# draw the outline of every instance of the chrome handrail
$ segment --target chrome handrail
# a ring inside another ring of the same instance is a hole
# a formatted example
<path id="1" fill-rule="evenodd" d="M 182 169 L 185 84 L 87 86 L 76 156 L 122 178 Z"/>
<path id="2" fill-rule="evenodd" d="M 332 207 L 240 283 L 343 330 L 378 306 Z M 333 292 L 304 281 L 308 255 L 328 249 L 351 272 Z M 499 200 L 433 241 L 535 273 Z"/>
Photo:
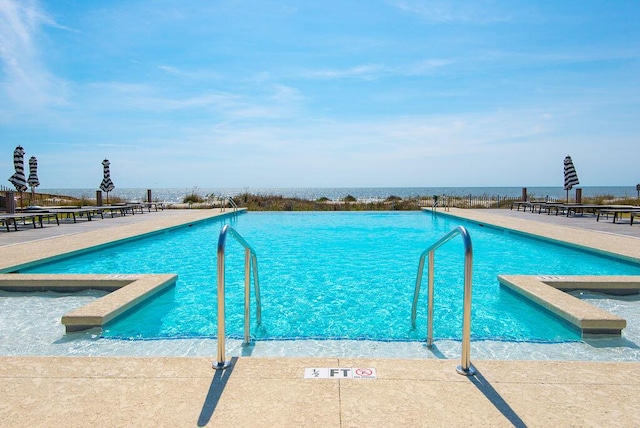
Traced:
<path id="1" fill-rule="evenodd" d="M 218 241 L 217 254 L 217 297 L 218 301 L 217 306 L 218 311 L 217 316 L 218 333 L 217 362 L 213 364 L 213 368 L 219 370 L 224 369 L 230 366 L 231 361 L 225 361 L 225 256 L 226 238 L 229 233 L 245 248 L 245 271 L 244 294 L 244 340 L 243 344 L 247 345 L 251 342 L 250 333 L 250 286 L 251 268 L 253 268 L 254 276 L 254 284 L 256 303 L 256 316 L 257 324 L 261 326 L 261 304 L 258 269 L 256 252 L 237 231 L 229 225 L 225 225 L 221 230 Z"/>
<path id="2" fill-rule="evenodd" d="M 462 237 L 464 245 L 465 262 L 464 269 L 463 325 L 462 338 L 461 365 L 457 367 L 457 372 L 467 376 L 475 374 L 475 369 L 471 366 L 470 357 L 471 304 L 472 298 L 472 265 L 473 253 L 471 239 L 466 227 L 458 226 L 424 251 L 420 257 L 418 272 L 415 289 L 411 315 L 412 329 L 416 328 L 417 307 L 426 256 L 428 255 L 429 259 L 428 280 L 428 299 L 427 346 L 431 348 L 433 341 L 433 297 L 434 251 L 457 235 Z"/>
<path id="3" fill-rule="evenodd" d="M 234 212 L 235 212 L 239 209 L 237 205 L 231 196 L 224 196 L 222 199 L 221 209 L 221 213 L 226 211 L 227 203 L 230 205 Z"/>

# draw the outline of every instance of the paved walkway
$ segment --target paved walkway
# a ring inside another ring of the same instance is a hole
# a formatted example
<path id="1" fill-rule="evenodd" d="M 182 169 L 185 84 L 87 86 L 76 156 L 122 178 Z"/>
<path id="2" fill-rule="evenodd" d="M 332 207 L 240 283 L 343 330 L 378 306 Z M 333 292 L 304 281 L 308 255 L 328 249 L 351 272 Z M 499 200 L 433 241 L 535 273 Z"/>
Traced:
<path id="1" fill-rule="evenodd" d="M 592 217 L 567 217 L 508 210 L 469 210 L 452 208 L 449 212 L 437 211 L 441 215 L 449 215 L 483 224 L 494 225 L 528 235 L 544 237 L 548 239 L 619 255 L 640 262 L 640 224 L 631 225 L 622 223 L 613 224 L 611 220 L 598 222 Z"/>
<path id="2" fill-rule="evenodd" d="M 214 371 L 211 366 L 213 355 L 209 358 L 45 357 L 25 356 L 0 358 L 0 425 L 9 427 L 38 426 L 214 426 L 218 427 L 265 426 L 369 427 L 462 426 L 640 426 L 640 381 L 636 375 L 640 367 L 638 362 L 621 363 L 542 361 L 508 361 L 472 360 L 478 374 L 467 378 L 456 373 L 457 360 L 415 359 L 270 358 L 238 357 L 226 371 Z M 140 233 L 197 221 L 217 213 L 212 210 L 168 211 L 126 218 L 111 219 L 0 234 L 0 261 L 5 268 L 34 259 Z M 622 254 L 629 258 L 640 259 L 639 238 L 603 231 L 534 220 L 529 213 L 496 213 L 485 210 L 452 210 L 450 214 L 489 224 L 498 224 L 525 233 L 537 234 Z M 304 379 L 306 368 L 374 368 L 377 379 Z"/>
<path id="3" fill-rule="evenodd" d="M 574 215 L 568 217 L 565 215 L 558 215 L 543 213 L 534 213 L 527 211 L 521 211 L 501 209 L 488 209 L 486 210 L 463 210 L 466 211 L 479 211 L 506 217 L 516 218 L 573 228 L 597 231 L 605 233 L 615 234 L 635 237 L 640 239 L 640 222 L 630 226 L 629 219 L 623 219 L 613 224 L 613 216 L 602 216 L 598 222 L 594 214 Z"/>

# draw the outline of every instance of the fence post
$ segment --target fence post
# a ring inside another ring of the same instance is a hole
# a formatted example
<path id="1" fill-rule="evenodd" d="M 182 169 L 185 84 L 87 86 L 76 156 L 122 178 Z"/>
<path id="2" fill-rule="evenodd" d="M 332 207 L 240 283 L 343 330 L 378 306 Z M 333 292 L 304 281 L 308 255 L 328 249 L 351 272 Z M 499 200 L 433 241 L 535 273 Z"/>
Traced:
<path id="1" fill-rule="evenodd" d="M 6 191 L 5 196 L 6 212 L 9 214 L 13 214 L 15 213 L 16 205 L 15 199 L 13 191 Z"/>

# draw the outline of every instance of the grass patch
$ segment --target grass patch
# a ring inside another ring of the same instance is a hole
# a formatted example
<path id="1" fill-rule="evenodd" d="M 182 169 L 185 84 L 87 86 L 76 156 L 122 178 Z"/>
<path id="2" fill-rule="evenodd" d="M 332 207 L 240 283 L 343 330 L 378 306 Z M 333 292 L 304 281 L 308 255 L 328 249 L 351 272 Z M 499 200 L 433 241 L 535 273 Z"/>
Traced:
<path id="1" fill-rule="evenodd" d="M 245 207 L 251 211 L 365 211 L 420 210 L 419 197 L 403 199 L 399 197 L 394 197 L 379 201 L 359 201 L 354 197 L 350 195 L 338 201 L 331 200 L 325 197 L 320 198 L 316 200 L 308 200 L 299 198 L 285 197 L 281 195 L 264 195 L 244 193 L 234 197 L 235 202 L 241 207 Z"/>

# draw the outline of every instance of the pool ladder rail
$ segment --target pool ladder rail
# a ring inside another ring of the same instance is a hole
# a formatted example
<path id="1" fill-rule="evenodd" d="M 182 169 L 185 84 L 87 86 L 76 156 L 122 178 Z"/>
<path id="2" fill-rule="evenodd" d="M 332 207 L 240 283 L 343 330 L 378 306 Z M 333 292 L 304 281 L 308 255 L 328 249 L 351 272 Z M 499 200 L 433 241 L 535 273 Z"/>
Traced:
<path id="1" fill-rule="evenodd" d="M 250 334 L 250 294 L 251 270 L 253 267 L 253 273 L 256 304 L 256 320 L 258 325 L 261 325 L 261 305 L 257 259 L 256 252 L 237 231 L 229 225 L 225 225 L 222 229 L 219 235 L 217 251 L 217 297 L 218 301 L 217 308 L 217 324 L 218 328 L 217 337 L 217 362 L 213 362 L 213 368 L 217 370 L 222 370 L 227 368 L 231 365 L 231 361 L 225 361 L 225 255 L 226 239 L 229 234 L 235 238 L 235 240 L 243 246 L 245 250 L 245 270 L 244 293 L 244 345 L 248 345 L 251 341 Z"/>
<path id="2" fill-rule="evenodd" d="M 471 376 L 475 375 L 475 370 L 471 364 L 470 359 L 471 302 L 472 302 L 472 269 L 473 255 L 471 239 L 466 227 L 458 226 L 424 251 L 420 257 L 419 265 L 414 294 L 411 316 L 412 329 L 416 329 L 416 321 L 418 300 L 422 281 L 425 259 L 428 254 L 428 310 L 427 333 L 427 346 L 431 349 L 433 342 L 433 302 L 434 256 L 435 250 L 459 234 L 462 237 L 464 245 L 464 285 L 463 308 L 462 344 L 461 359 L 461 365 L 456 368 L 457 372 L 462 375 Z"/>
<path id="3" fill-rule="evenodd" d="M 223 199 L 223 203 L 221 207 L 221 212 L 225 212 L 227 207 L 227 204 L 229 204 L 234 213 L 237 212 L 238 208 L 237 204 L 235 202 L 231 196 L 225 196 Z"/>

